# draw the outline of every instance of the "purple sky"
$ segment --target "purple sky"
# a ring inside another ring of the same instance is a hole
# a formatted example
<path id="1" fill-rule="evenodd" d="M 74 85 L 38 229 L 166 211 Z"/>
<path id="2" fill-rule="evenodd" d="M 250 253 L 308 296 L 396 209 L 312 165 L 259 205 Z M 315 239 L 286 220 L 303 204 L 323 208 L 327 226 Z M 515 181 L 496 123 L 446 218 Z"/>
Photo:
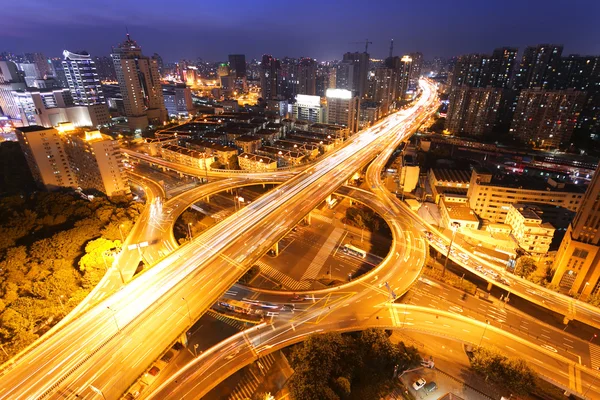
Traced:
<path id="1" fill-rule="evenodd" d="M 374 58 L 387 56 L 390 38 L 395 40 L 395 55 L 412 51 L 422 51 L 427 59 L 437 55 L 445 57 L 472 52 L 491 52 L 494 47 L 509 45 L 522 48 L 528 44 L 556 43 L 565 45 L 564 54 L 600 54 L 600 0 L 446 0 L 318 0 L 289 1 L 253 0 L 201 1 L 193 0 L 158 1 L 154 0 L 19 0 L 3 8 L 0 27 L 0 51 L 25 52 L 43 52 L 48 56 L 59 56 L 62 49 L 87 50 L 93 55 L 108 55 L 112 46 L 123 40 L 126 26 L 148 56 L 157 51 L 166 62 L 200 57 L 206 60 L 224 60 L 230 53 L 245 53 L 248 59 L 267 53 L 280 57 L 310 56 L 319 59 L 339 59 L 345 51 L 363 51 L 364 45 L 349 43 L 368 39 L 374 42 L 368 50 Z"/>

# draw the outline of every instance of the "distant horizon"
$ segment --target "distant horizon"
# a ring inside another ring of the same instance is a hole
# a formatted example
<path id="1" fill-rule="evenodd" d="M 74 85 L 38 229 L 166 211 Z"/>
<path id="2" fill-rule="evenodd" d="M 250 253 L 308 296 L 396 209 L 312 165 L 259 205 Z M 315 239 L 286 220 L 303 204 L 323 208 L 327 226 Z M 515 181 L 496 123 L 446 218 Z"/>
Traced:
<path id="1" fill-rule="evenodd" d="M 48 57 L 59 57 L 65 48 L 72 51 L 86 50 L 93 56 L 105 56 L 125 38 L 126 30 L 140 45 L 145 55 L 159 54 L 165 62 L 202 59 L 216 62 L 226 60 L 229 54 L 246 54 L 247 60 L 258 59 L 265 53 L 278 57 L 309 57 L 323 61 L 339 60 L 345 52 L 364 51 L 364 40 L 370 39 L 369 53 L 372 58 L 381 59 L 388 55 L 390 39 L 394 38 L 394 56 L 420 51 L 428 61 L 436 57 L 448 58 L 469 53 L 491 53 L 494 48 L 506 46 L 518 47 L 521 52 L 526 46 L 547 43 L 564 45 L 564 54 L 600 55 L 600 26 L 595 19 L 600 12 L 600 1 L 582 0 L 571 6 L 560 0 L 503 1 L 501 5 L 473 0 L 456 0 L 452 2 L 432 0 L 425 6 L 413 3 L 402 4 L 393 0 L 381 0 L 372 5 L 358 0 L 348 0 L 341 5 L 336 2 L 308 0 L 297 6 L 270 0 L 261 0 L 259 6 L 239 0 L 231 0 L 227 5 L 212 3 L 200 5 L 189 0 L 180 0 L 167 8 L 156 0 L 121 2 L 109 1 L 101 7 L 73 0 L 60 0 L 50 3 L 33 0 L 22 0 L 18 6 L 5 10 L 0 35 L 3 51 L 14 53 L 42 52 Z"/>

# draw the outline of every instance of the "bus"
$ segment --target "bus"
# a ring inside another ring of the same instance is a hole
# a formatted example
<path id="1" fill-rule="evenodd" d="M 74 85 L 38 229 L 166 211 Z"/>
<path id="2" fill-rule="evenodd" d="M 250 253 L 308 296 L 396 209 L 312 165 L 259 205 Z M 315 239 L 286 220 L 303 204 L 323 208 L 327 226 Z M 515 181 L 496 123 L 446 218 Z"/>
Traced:
<path id="1" fill-rule="evenodd" d="M 348 254 L 351 255 L 362 258 L 366 258 L 366 252 L 363 250 L 349 244 L 345 244 L 343 248 L 343 251 Z"/>

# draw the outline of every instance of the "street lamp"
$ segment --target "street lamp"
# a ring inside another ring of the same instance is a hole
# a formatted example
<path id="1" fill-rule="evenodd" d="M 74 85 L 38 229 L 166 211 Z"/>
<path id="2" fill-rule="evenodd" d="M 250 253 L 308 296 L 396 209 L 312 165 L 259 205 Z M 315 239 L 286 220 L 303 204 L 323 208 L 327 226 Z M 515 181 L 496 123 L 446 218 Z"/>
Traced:
<path id="1" fill-rule="evenodd" d="M 452 232 L 453 232 L 450 243 L 447 253 L 446 258 L 444 263 L 442 276 L 444 276 L 446 271 L 447 265 L 448 260 L 450 256 L 451 250 L 455 237 L 457 231 L 461 224 L 457 222 L 453 222 L 451 225 Z"/>
<path id="2" fill-rule="evenodd" d="M 479 347 L 481 347 L 481 344 L 484 336 L 486 332 L 487 328 L 490 323 L 490 321 L 486 319 L 486 324 L 483 331 L 479 344 L 478 348 Z"/>
<path id="3" fill-rule="evenodd" d="M 593 340 L 594 339 L 597 337 L 597 334 L 593 334 L 593 335 L 589 341 L 590 344 Z"/>
<path id="4" fill-rule="evenodd" d="M 64 315 L 66 315 L 66 310 L 62 301 L 62 298 L 65 296 L 63 295 L 59 295 L 61 296 L 57 296 L 63 311 Z"/>
<path id="5" fill-rule="evenodd" d="M 187 225 L 188 231 L 189 240 L 191 241 L 192 239 L 192 234 L 191 227 L 192 223 L 190 221 Z"/>
<path id="6" fill-rule="evenodd" d="M 102 390 L 99 389 L 92 385 L 89 385 L 90 389 L 96 393 L 102 396 L 103 399 L 106 400 L 106 398 L 102 391 Z"/>

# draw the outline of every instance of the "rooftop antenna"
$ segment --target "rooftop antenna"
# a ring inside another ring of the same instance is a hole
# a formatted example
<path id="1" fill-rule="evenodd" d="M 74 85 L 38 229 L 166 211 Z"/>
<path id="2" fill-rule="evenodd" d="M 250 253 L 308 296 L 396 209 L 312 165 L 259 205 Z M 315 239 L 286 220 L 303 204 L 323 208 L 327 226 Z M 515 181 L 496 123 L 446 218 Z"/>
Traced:
<path id="1" fill-rule="evenodd" d="M 126 25 L 126 35 L 128 39 L 130 39 L 130 35 L 128 31 L 128 27 Z"/>
<path id="2" fill-rule="evenodd" d="M 392 37 L 389 51 L 389 58 L 392 58 L 394 44 L 394 40 Z"/>

